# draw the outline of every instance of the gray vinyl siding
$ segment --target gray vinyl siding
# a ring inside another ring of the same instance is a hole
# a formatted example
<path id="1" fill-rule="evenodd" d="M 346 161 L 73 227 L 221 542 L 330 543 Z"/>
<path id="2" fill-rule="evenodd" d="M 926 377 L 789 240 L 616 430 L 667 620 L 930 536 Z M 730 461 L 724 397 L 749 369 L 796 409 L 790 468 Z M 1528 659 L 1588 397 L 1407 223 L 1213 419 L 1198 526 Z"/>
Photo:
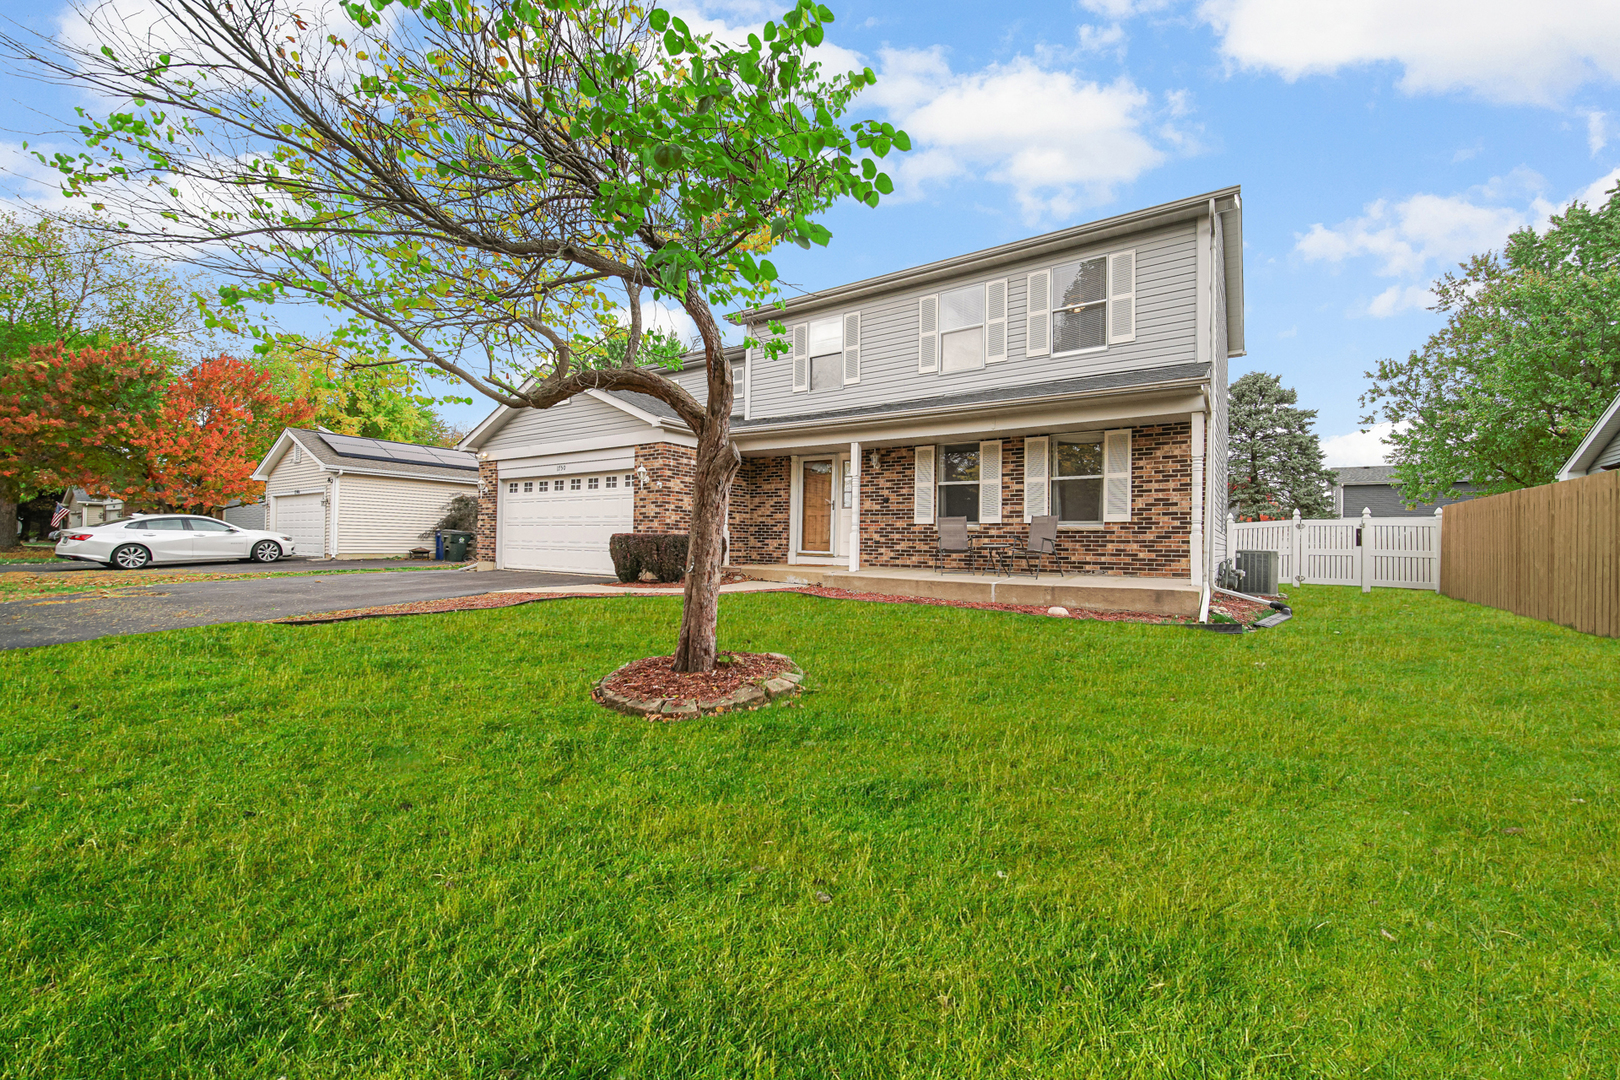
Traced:
<path id="1" fill-rule="evenodd" d="M 546 452 L 538 448 L 562 443 L 622 436 L 628 445 L 646 441 L 651 428 L 645 422 L 617 408 L 592 397 L 579 395 L 564 404 L 543 410 L 525 409 L 514 415 L 495 433 L 480 444 L 479 449 L 489 453 L 518 449 L 534 449 L 535 453 Z"/>
<path id="2" fill-rule="evenodd" d="M 1371 517 L 1432 517 L 1436 507 L 1447 506 L 1470 498 L 1475 486 L 1471 484 L 1458 484 L 1453 487 L 1454 496 L 1408 508 L 1398 487 L 1390 484 L 1351 484 L 1341 486 L 1339 500 L 1341 518 L 1360 518 L 1363 508 L 1371 509 Z"/>
<path id="3" fill-rule="evenodd" d="M 266 521 L 266 504 L 262 502 L 226 507 L 223 512 L 224 520 L 240 528 L 252 530 L 264 530 Z"/>
<path id="4" fill-rule="evenodd" d="M 1594 460 L 1589 473 L 1601 471 L 1607 468 L 1620 467 L 1620 434 L 1617 434 L 1597 456 Z"/>
<path id="5" fill-rule="evenodd" d="M 978 274 L 907 291 L 851 309 L 827 309 L 809 317 L 795 316 L 783 324 L 790 328 L 800 322 L 859 311 L 861 318 L 861 379 L 859 384 L 821 391 L 793 393 L 791 357 L 753 360 L 752 419 L 866 406 L 1114 371 L 1196 362 L 1197 306 L 1196 225 L 1189 224 L 1086 247 L 1007 268 L 991 277 Z M 1025 357 L 1026 274 L 1077 259 L 1132 249 L 1137 252 L 1136 293 L 1136 340 L 1073 356 L 1029 358 Z M 969 372 L 922 374 L 917 371 L 919 298 L 1001 277 L 1008 280 L 1008 360 Z"/>

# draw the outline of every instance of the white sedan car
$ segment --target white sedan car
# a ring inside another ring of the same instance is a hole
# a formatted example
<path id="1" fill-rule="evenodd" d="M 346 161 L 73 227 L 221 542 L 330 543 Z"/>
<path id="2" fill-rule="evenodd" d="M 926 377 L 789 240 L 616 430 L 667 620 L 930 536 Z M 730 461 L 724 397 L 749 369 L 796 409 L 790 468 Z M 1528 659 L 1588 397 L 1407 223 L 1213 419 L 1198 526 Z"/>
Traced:
<path id="1" fill-rule="evenodd" d="M 105 564 L 114 569 L 135 570 L 156 563 L 243 560 L 267 563 L 296 554 L 292 538 L 278 533 L 245 529 L 209 517 L 175 514 L 140 515 L 97 526 L 62 530 L 55 550 L 56 556 Z"/>

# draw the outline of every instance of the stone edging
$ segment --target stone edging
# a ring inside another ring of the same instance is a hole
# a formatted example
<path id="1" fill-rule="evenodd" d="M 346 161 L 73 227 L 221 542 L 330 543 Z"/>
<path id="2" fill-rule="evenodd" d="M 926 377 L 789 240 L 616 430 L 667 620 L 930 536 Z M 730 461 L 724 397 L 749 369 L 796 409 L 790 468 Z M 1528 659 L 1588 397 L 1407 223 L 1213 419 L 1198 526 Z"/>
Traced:
<path id="1" fill-rule="evenodd" d="M 789 670 L 767 678 L 756 679 L 719 698 L 692 703 L 681 698 L 637 698 L 607 690 L 606 685 L 612 678 L 637 661 L 631 661 L 605 676 L 592 687 L 591 697 L 600 705 L 626 714 L 661 719 L 675 719 L 762 708 L 774 702 L 785 704 L 800 694 L 804 673 L 791 658 L 779 653 L 759 654 L 784 660 L 789 664 Z"/>

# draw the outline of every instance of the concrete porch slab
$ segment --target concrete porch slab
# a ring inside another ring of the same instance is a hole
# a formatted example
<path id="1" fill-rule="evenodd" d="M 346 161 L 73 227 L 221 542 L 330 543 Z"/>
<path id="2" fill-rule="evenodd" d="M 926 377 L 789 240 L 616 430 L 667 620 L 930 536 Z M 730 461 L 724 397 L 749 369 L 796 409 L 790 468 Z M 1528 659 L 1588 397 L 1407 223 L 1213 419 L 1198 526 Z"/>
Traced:
<path id="1" fill-rule="evenodd" d="M 730 569 L 762 580 L 867 592 L 948 600 L 1078 608 L 1101 611 L 1127 611 L 1176 616 L 1197 616 L 1202 591 L 1185 579 L 1085 575 L 999 576 L 982 574 L 944 573 L 908 568 L 869 568 L 858 571 L 815 565 L 739 565 Z"/>

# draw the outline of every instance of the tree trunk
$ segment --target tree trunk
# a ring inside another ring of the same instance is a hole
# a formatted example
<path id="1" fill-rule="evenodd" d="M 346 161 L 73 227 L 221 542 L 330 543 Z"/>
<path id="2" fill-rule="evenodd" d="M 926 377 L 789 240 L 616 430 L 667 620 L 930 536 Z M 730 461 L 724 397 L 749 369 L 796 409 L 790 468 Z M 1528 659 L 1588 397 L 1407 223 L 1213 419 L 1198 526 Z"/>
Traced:
<path id="1" fill-rule="evenodd" d="M 10 483 L 0 482 L 0 550 L 17 547 L 19 543 L 18 525 L 19 493 Z"/>
<path id="2" fill-rule="evenodd" d="M 740 466 L 740 456 L 729 439 L 729 424 L 710 424 L 707 433 L 700 438 L 694 470 L 689 556 L 692 563 L 686 577 L 681 626 L 672 668 L 678 672 L 713 671 L 718 652 L 717 639 L 718 600 L 725 554 L 724 532 L 732 483 Z"/>

